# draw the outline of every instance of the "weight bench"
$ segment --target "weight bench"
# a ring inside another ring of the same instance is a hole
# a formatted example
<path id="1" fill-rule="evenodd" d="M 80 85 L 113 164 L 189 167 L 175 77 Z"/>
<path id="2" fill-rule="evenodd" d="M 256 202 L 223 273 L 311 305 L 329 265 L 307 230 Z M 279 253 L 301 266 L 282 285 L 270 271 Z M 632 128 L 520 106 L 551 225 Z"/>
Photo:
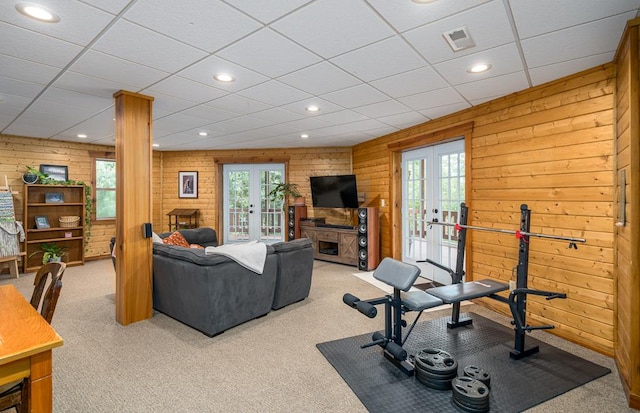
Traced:
<path id="1" fill-rule="evenodd" d="M 507 284 L 488 279 L 484 280 L 455 284 L 429 289 L 429 292 L 421 291 L 409 291 L 415 282 L 421 271 L 417 266 L 385 257 L 374 272 L 373 277 L 393 287 L 393 294 L 378 298 L 367 300 L 362 300 L 348 293 L 343 296 L 343 302 L 369 317 L 374 318 L 377 314 L 376 305 L 385 304 L 385 328 L 384 335 L 379 332 L 372 333 L 372 342 L 365 344 L 362 348 L 378 345 L 383 348 L 385 357 L 391 361 L 407 374 L 412 376 L 414 369 L 413 364 L 407 361 L 408 354 L 403 346 L 424 310 L 440 306 L 444 304 L 452 304 L 467 300 L 494 295 L 509 288 Z M 410 311 L 420 312 L 409 328 L 404 338 L 401 330 L 407 324 L 402 318 L 403 314 Z"/>

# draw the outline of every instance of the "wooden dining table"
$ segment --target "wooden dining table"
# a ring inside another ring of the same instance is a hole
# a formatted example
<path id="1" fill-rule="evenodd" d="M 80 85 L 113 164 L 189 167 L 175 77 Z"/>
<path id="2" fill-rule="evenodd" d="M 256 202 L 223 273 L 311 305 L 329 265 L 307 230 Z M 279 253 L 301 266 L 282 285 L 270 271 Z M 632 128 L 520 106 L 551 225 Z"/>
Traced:
<path id="1" fill-rule="evenodd" d="M 53 412 L 52 349 L 63 345 L 63 340 L 51 326 L 31 305 L 12 284 L 0 286 L 0 385 L 18 381 L 24 378 L 29 378 L 29 404 L 31 412 Z"/>

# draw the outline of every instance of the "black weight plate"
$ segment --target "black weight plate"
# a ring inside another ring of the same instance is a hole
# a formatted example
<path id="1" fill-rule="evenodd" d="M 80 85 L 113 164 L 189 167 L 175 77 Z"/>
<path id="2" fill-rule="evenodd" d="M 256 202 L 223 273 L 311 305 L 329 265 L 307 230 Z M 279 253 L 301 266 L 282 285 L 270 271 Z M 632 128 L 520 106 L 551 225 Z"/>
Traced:
<path id="1" fill-rule="evenodd" d="M 448 380 L 450 381 L 454 379 L 457 375 L 457 371 L 453 371 L 449 374 L 434 374 L 426 370 L 423 370 L 417 367 L 416 366 L 415 373 L 415 374 L 419 374 L 423 377 L 430 379 L 439 380 Z"/>
<path id="2" fill-rule="evenodd" d="M 458 404 L 466 406 L 470 408 L 479 409 L 483 409 L 488 407 L 489 405 L 490 400 L 486 399 L 480 402 L 471 402 L 469 399 L 465 400 L 460 398 L 460 394 L 454 394 L 452 398 L 458 402 Z"/>
<path id="3" fill-rule="evenodd" d="M 457 377 L 452 382 L 453 397 L 467 405 L 474 405 L 472 406 L 482 405 L 485 400 L 488 404 L 489 395 L 489 391 L 488 387 L 479 381 L 469 377 Z"/>
<path id="4" fill-rule="evenodd" d="M 425 379 L 418 376 L 416 376 L 416 378 L 419 382 L 428 387 L 433 389 L 440 390 L 450 390 L 451 388 L 451 380 L 435 380 Z"/>
<path id="5" fill-rule="evenodd" d="M 465 366 L 463 370 L 464 375 L 475 379 L 480 381 L 490 388 L 490 380 L 491 378 L 489 373 L 480 367 L 475 366 L 471 365 L 472 366 Z"/>
<path id="6" fill-rule="evenodd" d="M 458 364 L 456 360 L 452 358 L 450 354 L 440 349 L 422 349 L 415 356 L 416 366 L 431 373 L 436 374 L 450 375 L 453 371 L 457 372 Z"/>
<path id="7" fill-rule="evenodd" d="M 466 406 L 465 405 L 460 403 L 459 401 L 452 397 L 450 401 L 454 404 L 453 405 L 466 412 L 473 413 L 484 413 L 489 411 L 490 410 L 490 406 L 486 405 L 488 406 L 478 408 Z"/>

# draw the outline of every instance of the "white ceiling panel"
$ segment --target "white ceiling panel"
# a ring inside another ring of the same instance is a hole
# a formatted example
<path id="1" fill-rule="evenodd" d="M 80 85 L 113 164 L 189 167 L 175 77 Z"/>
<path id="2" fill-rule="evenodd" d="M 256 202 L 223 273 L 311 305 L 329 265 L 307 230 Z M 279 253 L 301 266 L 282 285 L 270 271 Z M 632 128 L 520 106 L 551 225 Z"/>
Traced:
<path id="1" fill-rule="evenodd" d="M 203 51 L 127 21 L 120 20 L 93 45 L 94 49 L 114 56 L 154 68 L 161 68 L 167 72 L 173 73 L 178 71 L 197 60 L 203 58 L 208 55 Z"/>
<path id="2" fill-rule="evenodd" d="M 489 78 L 459 85 L 456 89 L 469 101 L 480 99 L 487 96 L 496 97 L 507 95 L 512 90 L 521 90 L 527 88 L 527 80 L 523 71 L 510 74 Z"/>
<path id="3" fill-rule="evenodd" d="M 467 55 L 453 59 L 434 65 L 434 69 L 444 77 L 449 84 L 458 85 L 488 78 L 525 70 L 524 69 L 519 52 L 515 44 L 512 43 L 481 52 Z M 492 64 L 491 70 L 480 73 L 472 73 L 467 70 L 478 63 Z"/>
<path id="4" fill-rule="evenodd" d="M 317 0 L 275 23 L 271 26 L 276 30 L 328 60 L 335 56 L 378 41 L 393 35 L 394 33 L 388 25 L 362 1 L 324 0 Z"/>
<path id="5" fill-rule="evenodd" d="M 282 82 L 314 95 L 320 95 L 356 85 L 360 83 L 360 81 L 345 71 L 328 62 L 324 61 L 323 62 L 304 68 L 290 74 L 277 78 Z"/>
<path id="6" fill-rule="evenodd" d="M 110 0 L 43 0 L 62 20 L 58 23 L 39 23 L 17 13 L 14 6 L 18 0 L 9 0 L 0 4 L 0 133 L 75 141 L 79 132 L 90 135 L 83 141 L 113 145 L 113 94 L 121 89 L 153 96 L 154 136 L 163 143 L 159 150 L 184 150 L 347 145 L 371 139 L 589 68 L 612 61 L 627 20 L 639 16 L 640 0 L 455 0 L 418 4 L 409 0 Z M 453 53 L 441 33 L 466 26 L 477 46 Z M 489 72 L 471 75 L 467 68 L 479 60 L 491 65 Z M 233 75 L 235 81 L 225 84 L 212 79 L 217 72 Z M 321 108 L 316 114 L 304 110 L 313 103 Z M 210 133 L 205 139 L 196 135 L 201 129 Z M 310 133 L 311 139 L 299 139 L 302 132 Z"/>
<path id="7" fill-rule="evenodd" d="M 334 58 L 332 62 L 352 74 L 356 77 L 365 81 L 371 81 L 394 75 L 400 73 L 407 72 L 425 66 L 426 62 L 405 42 L 400 37 L 394 37 Z"/>
<path id="8" fill-rule="evenodd" d="M 318 62 L 320 58 L 270 29 L 266 28 L 243 39 L 218 53 L 218 55 L 230 61 L 259 72 L 273 78 L 286 74 Z"/>
<path id="9" fill-rule="evenodd" d="M 405 33 L 404 36 L 431 64 L 435 64 L 464 55 L 474 53 L 515 41 L 512 28 L 510 26 L 503 2 L 498 0 L 494 0 L 466 11 L 418 28 Z M 476 46 L 471 48 L 454 52 L 446 41 L 442 34 L 462 27 L 467 26 L 468 31 Z"/>
<path id="10" fill-rule="evenodd" d="M 510 0 L 510 4 L 519 36 L 524 39 L 578 25 L 615 15 L 629 12 L 636 13 L 640 5 L 640 0 L 615 0 L 611 1 L 593 0 L 567 1 L 547 0 Z"/>
<path id="11" fill-rule="evenodd" d="M 260 23 L 220 1 L 202 0 L 139 0 L 125 15 L 126 19 L 208 52 L 214 52 L 262 27 Z M 216 36 L 211 36 L 211 30 L 214 26 L 216 30 Z M 184 30 L 186 24 L 189 30 Z"/>
<path id="12" fill-rule="evenodd" d="M 0 22 L 0 54 L 61 68 L 65 67 L 76 55 L 82 51 L 82 47 L 65 41 L 60 40 L 35 32 Z"/>
<path id="13" fill-rule="evenodd" d="M 311 95 L 276 80 L 272 80 L 238 92 L 239 95 L 271 105 L 278 106 L 310 98 Z"/>
<path id="14" fill-rule="evenodd" d="M 322 98 L 341 106 L 345 108 L 351 108 L 379 102 L 389 99 L 387 96 L 376 89 L 366 84 L 361 84 L 352 87 L 329 93 L 322 96 Z"/>
<path id="15" fill-rule="evenodd" d="M 578 58 L 615 51 L 626 22 L 636 14 L 631 12 L 573 27 L 528 39 L 522 40 L 522 46 L 529 68 L 533 68 L 566 61 Z"/>
<path id="16" fill-rule="evenodd" d="M 55 11 L 61 21 L 55 24 L 40 22 L 16 12 L 16 1 L 0 1 L 0 20 L 25 29 L 41 33 L 45 35 L 79 45 L 85 46 L 95 38 L 113 19 L 113 15 L 77 1 L 69 0 L 38 0 L 36 3 Z"/>
<path id="17" fill-rule="evenodd" d="M 437 1 L 432 3 L 420 4 L 411 1 L 401 0 L 367 0 L 386 20 L 392 24 L 394 28 L 400 32 L 404 32 L 410 29 L 445 18 L 451 15 L 476 6 L 491 0 L 475 0 Z"/>
<path id="18" fill-rule="evenodd" d="M 250 1 L 242 0 L 226 0 L 226 2 L 243 11 L 254 18 L 265 24 L 267 24 L 277 19 L 310 2 L 312 0 L 279 0 L 275 2 L 272 0 L 254 0 Z"/>
<path id="19" fill-rule="evenodd" d="M 414 94 L 443 88 L 448 85 L 442 77 L 430 67 L 423 67 L 418 69 L 391 76 L 371 82 L 369 83 L 379 90 L 385 93 L 393 98 L 397 98 Z"/>

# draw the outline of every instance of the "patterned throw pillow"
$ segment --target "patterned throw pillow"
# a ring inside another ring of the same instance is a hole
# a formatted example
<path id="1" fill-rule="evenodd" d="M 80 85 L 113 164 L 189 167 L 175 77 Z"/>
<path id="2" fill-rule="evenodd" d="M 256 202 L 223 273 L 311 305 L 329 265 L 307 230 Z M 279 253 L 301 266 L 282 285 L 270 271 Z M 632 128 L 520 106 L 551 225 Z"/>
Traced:
<path id="1" fill-rule="evenodd" d="M 190 245 L 187 241 L 182 234 L 177 231 L 174 231 L 170 236 L 166 237 L 163 241 L 165 244 L 184 247 L 189 249 Z"/>

